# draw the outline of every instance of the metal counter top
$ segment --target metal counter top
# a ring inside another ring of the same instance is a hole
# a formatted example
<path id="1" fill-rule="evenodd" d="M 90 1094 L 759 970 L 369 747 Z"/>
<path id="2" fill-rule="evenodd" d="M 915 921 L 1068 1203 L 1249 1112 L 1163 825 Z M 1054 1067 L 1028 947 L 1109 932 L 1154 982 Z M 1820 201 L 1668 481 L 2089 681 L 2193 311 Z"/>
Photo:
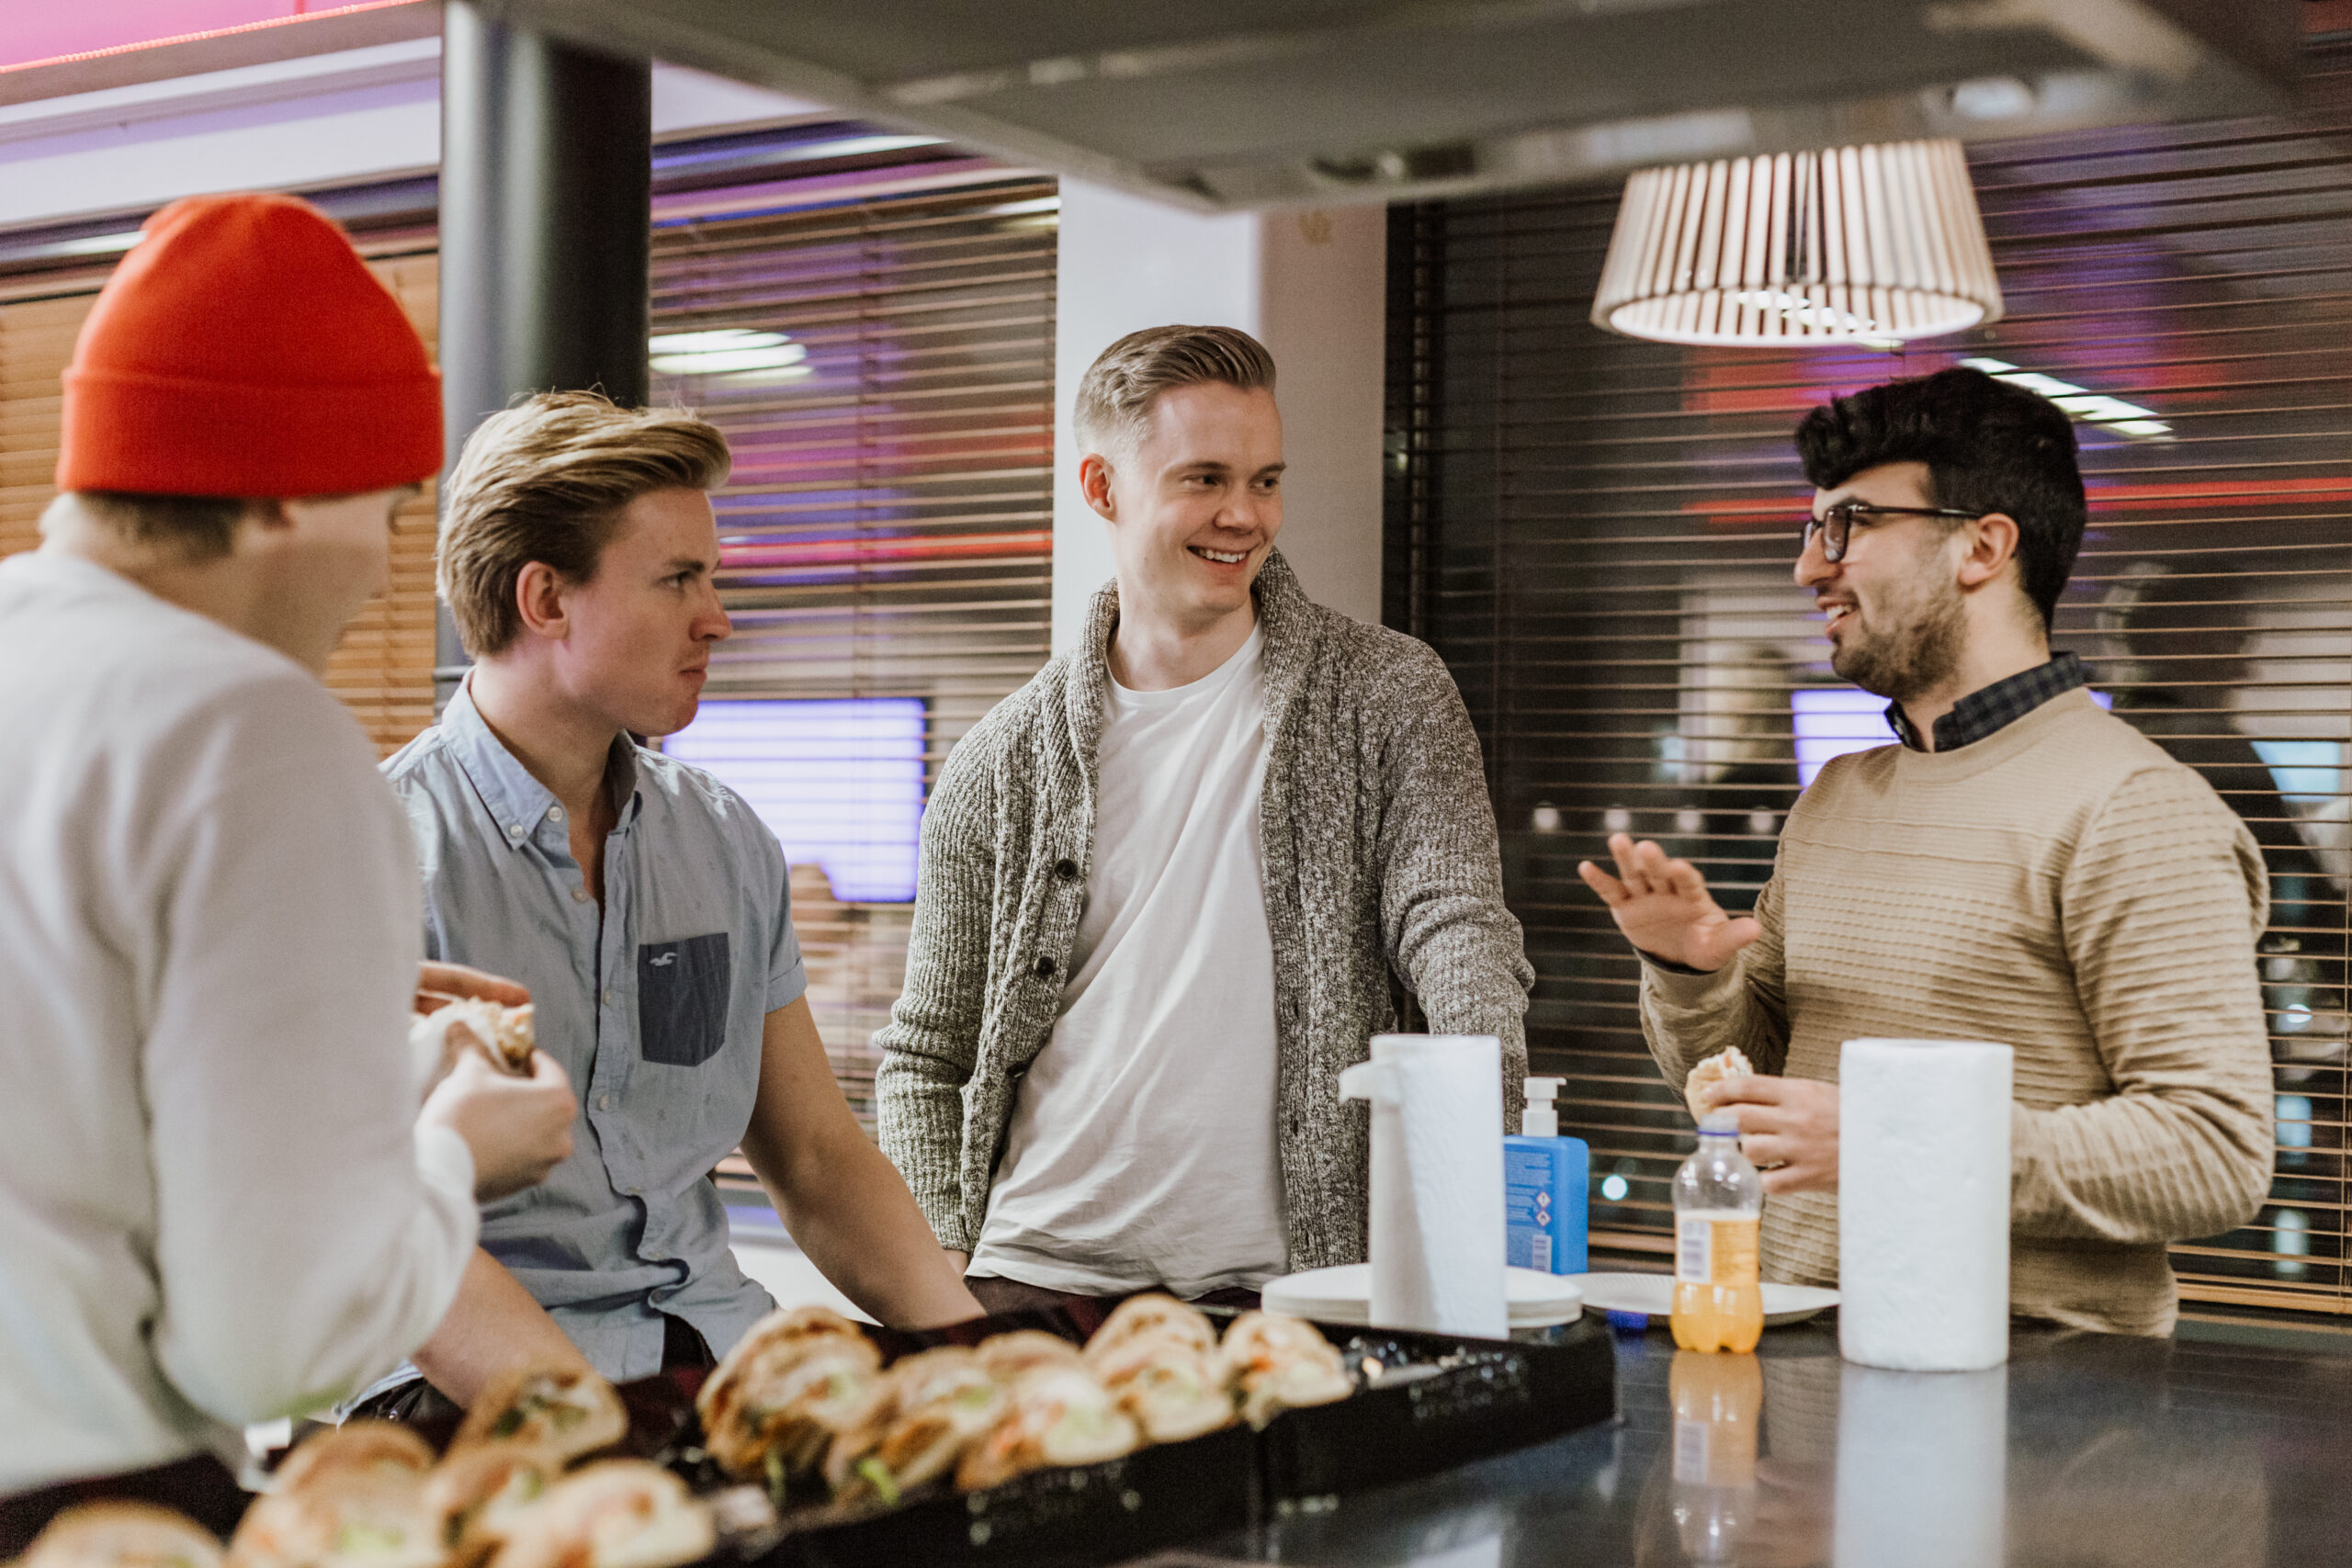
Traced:
<path id="1" fill-rule="evenodd" d="M 2352 1359 L 2262 1348 L 2018 1330 L 2007 1368 L 1973 1374 L 1898 1374 L 1844 1364 L 1831 1327 L 1773 1330 L 1759 1348 L 1757 1378 L 1729 1380 L 1728 1421 L 1690 1418 L 1709 1400 L 1690 1398 L 1679 1420 L 1669 1385 L 1677 1352 L 1664 1331 L 1618 1337 L 1619 1421 L 1408 1485 L 1292 1508 L 1267 1525 L 1152 1560 L 1156 1568 L 1231 1562 L 1384 1568 L 1520 1568 L 1538 1564 L 1739 1564 L 1756 1568 L 1991 1568 L 1991 1564 L 2220 1568 L 2352 1562 Z"/>

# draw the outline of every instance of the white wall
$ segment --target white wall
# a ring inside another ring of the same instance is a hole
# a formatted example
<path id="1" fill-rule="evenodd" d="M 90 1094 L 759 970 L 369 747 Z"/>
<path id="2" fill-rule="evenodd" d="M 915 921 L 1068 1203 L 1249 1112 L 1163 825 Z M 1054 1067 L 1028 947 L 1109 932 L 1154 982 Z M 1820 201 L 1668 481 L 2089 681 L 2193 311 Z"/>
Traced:
<path id="1" fill-rule="evenodd" d="M 1076 485 L 1077 454 L 1069 422 L 1076 386 L 1095 356 L 1119 336 L 1144 327 L 1178 322 L 1235 326 L 1259 336 L 1275 358 L 1285 433 L 1284 523 L 1280 546 L 1316 600 L 1369 622 L 1380 614 L 1385 210 L 1378 207 L 1204 217 L 1075 180 L 1061 182 L 1057 333 L 1057 458 L 1053 587 L 1054 648 L 1062 650 L 1077 640 L 1093 592 L 1114 574 L 1106 525 L 1087 507 Z"/>
<path id="2" fill-rule="evenodd" d="M 439 39 L 427 38 L 0 107 L 0 227 L 42 223 L 155 206 L 184 196 L 219 190 L 303 188 L 433 172 L 439 163 Z M 656 136 L 790 119 L 822 112 L 820 106 L 683 68 L 657 64 L 652 83 Z"/>

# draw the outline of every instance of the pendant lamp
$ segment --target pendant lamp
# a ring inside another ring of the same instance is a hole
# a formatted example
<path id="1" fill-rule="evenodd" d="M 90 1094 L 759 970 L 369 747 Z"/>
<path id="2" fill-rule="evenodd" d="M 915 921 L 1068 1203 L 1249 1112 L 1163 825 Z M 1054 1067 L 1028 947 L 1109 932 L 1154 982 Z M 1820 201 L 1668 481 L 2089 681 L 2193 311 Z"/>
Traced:
<path id="1" fill-rule="evenodd" d="M 2004 307 L 1960 142 L 1944 139 L 1768 155 L 1642 170 L 1628 178 L 1593 310 L 1594 324 L 1628 336 L 1688 344 L 1756 347 L 1849 341 L 1883 347 L 1997 321 Z"/>

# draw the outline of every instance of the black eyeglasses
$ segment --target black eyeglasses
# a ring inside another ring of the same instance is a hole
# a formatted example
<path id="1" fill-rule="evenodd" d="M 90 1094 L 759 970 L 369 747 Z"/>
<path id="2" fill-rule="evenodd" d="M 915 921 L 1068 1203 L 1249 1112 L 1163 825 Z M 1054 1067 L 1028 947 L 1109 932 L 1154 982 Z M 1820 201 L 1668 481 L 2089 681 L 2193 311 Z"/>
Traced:
<path id="1" fill-rule="evenodd" d="M 1822 537 L 1825 560 L 1834 564 L 1843 559 L 1853 527 L 1858 524 L 1869 524 L 1886 517 L 1910 515 L 1973 519 L 1983 514 L 1960 509 L 1883 506 L 1859 501 L 1849 501 L 1832 506 L 1820 517 L 1807 516 L 1802 526 L 1801 550 L 1810 546 L 1817 534 Z"/>

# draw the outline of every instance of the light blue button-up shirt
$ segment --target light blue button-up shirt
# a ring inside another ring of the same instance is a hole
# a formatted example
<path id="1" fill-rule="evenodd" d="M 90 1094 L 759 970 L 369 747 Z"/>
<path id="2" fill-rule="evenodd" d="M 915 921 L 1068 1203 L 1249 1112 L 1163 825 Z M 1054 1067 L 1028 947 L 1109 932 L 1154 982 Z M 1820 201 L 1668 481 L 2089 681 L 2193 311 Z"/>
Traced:
<path id="1" fill-rule="evenodd" d="M 757 1093 L 765 1015 L 803 995 L 806 973 L 790 916 L 787 870 L 776 839 L 741 798 L 704 772 L 620 739 L 608 779 L 623 805 L 604 849 L 605 904 L 601 913 L 571 852 L 565 810 L 489 729 L 462 685 L 440 721 L 382 765 L 412 823 L 423 872 L 427 957 L 473 965 L 520 981 L 533 992 L 537 1043 L 564 1066 L 582 1101 L 573 1155 L 541 1185 L 485 1208 L 481 1242 L 533 1294 L 606 1378 L 651 1376 L 662 1364 L 665 1314 L 685 1319 L 722 1355 L 774 1302 L 737 1268 L 712 1170 L 742 1139 Z"/>

